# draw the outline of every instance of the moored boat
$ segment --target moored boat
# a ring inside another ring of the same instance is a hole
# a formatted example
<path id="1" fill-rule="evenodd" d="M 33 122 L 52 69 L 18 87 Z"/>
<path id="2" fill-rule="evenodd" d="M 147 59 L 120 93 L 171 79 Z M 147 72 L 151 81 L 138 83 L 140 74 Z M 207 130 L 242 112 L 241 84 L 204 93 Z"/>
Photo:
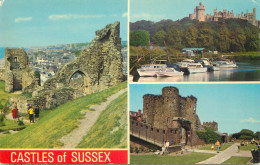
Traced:
<path id="1" fill-rule="evenodd" d="M 191 63 L 193 64 L 189 64 L 188 68 L 187 68 L 189 73 L 191 74 L 194 73 L 203 73 L 207 72 L 207 67 L 202 67 L 204 66 L 200 63 Z"/>
<path id="2" fill-rule="evenodd" d="M 138 73 L 140 77 L 154 77 L 158 76 L 163 77 L 168 77 L 180 75 L 183 75 L 183 72 L 181 72 L 173 67 L 168 67 L 167 65 L 167 61 L 165 60 L 157 60 L 152 64 L 142 65 L 140 69 L 137 69 Z"/>

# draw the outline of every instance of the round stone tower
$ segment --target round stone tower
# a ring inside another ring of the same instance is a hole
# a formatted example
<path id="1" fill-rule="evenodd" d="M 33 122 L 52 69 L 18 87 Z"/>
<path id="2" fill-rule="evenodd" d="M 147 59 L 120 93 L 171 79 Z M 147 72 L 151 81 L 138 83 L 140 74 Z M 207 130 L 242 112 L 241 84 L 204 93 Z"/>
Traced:
<path id="1" fill-rule="evenodd" d="M 199 6 L 196 6 L 196 19 L 200 21 L 201 22 L 205 21 L 205 5 L 204 7 L 201 1 L 199 4 Z"/>
<path id="2" fill-rule="evenodd" d="M 163 102 L 165 103 L 163 104 L 164 108 L 165 116 L 171 116 L 178 117 L 180 116 L 179 111 L 179 90 L 177 88 L 173 87 L 164 87 L 162 90 Z"/>

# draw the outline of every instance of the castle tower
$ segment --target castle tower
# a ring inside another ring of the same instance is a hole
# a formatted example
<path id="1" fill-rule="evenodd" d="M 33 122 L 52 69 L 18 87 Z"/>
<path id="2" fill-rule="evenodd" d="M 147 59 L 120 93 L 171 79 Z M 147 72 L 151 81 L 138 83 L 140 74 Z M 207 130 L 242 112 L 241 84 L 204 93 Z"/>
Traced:
<path id="1" fill-rule="evenodd" d="M 199 4 L 199 6 L 196 6 L 196 19 L 200 21 L 200 22 L 204 22 L 205 20 L 205 5 L 204 7 L 201 1 Z"/>
<path id="2" fill-rule="evenodd" d="M 179 106 L 179 90 L 177 88 L 173 87 L 164 87 L 162 90 L 162 94 L 164 105 L 165 112 L 164 115 L 165 117 L 170 116 L 180 117 Z"/>

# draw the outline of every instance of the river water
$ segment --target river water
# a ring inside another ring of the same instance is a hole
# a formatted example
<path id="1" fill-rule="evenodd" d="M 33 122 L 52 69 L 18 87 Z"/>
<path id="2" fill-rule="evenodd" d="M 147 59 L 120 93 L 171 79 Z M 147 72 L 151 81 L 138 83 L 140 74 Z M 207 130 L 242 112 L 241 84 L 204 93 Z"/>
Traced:
<path id="1" fill-rule="evenodd" d="M 243 62 L 237 62 L 238 68 L 224 68 L 219 70 L 221 71 L 217 71 L 202 73 L 191 74 L 182 76 L 170 77 L 143 77 L 135 78 L 134 81 L 141 82 L 198 82 L 219 81 L 260 81 L 260 61 L 245 61 Z"/>

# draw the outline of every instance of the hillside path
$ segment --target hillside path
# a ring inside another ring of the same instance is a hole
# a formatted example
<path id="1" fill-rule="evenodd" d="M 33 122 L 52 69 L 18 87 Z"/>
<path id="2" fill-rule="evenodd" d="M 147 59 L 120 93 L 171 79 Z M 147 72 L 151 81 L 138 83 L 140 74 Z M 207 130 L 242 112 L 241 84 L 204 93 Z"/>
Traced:
<path id="1" fill-rule="evenodd" d="M 236 143 L 234 144 L 228 148 L 226 150 L 222 151 L 216 155 L 206 160 L 202 161 L 198 163 L 195 164 L 220 164 L 227 160 L 233 156 L 237 156 L 238 154 L 238 149 L 239 143 Z M 204 152 L 207 153 L 216 153 L 216 151 L 206 151 L 208 152 Z M 195 152 L 203 152 L 203 150 L 192 150 Z"/>
<path id="2" fill-rule="evenodd" d="M 93 105 L 89 108 L 92 109 L 96 110 L 94 111 L 87 111 L 85 115 L 85 118 L 80 120 L 80 124 L 78 128 L 74 129 L 72 132 L 67 135 L 64 136 L 59 140 L 64 143 L 64 146 L 61 148 L 75 148 L 80 142 L 84 136 L 88 133 L 91 128 L 95 123 L 102 111 L 106 109 L 106 108 L 110 103 L 112 101 L 117 98 L 122 94 L 127 91 L 127 87 L 126 89 L 123 89 L 116 93 L 108 97 L 107 100 L 99 105 Z"/>
<path id="3" fill-rule="evenodd" d="M 27 119 L 26 119 L 25 115 L 24 117 L 20 117 L 20 121 L 21 120 L 25 123 L 29 123 L 31 122 Z M 10 114 L 9 112 L 6 116 L 7 119 L 14 120 L 12 116 L 12 111 Z M 17 120 L 17 119 L 16 118 L 16 120 Z"/>

